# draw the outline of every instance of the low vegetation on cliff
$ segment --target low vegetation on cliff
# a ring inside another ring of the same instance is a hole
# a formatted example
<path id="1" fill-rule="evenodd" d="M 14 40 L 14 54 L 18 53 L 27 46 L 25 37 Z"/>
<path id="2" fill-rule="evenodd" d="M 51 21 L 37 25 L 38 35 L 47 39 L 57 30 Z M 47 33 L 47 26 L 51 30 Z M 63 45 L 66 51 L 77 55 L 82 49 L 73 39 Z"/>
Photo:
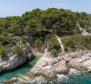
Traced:
<path id="1" fill-rule="evenodd" d="M 77 51 L 82 50 L 91 50 L 91 36 L 86 36 L 78 35 L 74 35 L 72 36 L 66 36 L 62 37 L 62 40 L 64 44 L 66 52 L 67 51 L 76 51 L 79 50 Z"/>

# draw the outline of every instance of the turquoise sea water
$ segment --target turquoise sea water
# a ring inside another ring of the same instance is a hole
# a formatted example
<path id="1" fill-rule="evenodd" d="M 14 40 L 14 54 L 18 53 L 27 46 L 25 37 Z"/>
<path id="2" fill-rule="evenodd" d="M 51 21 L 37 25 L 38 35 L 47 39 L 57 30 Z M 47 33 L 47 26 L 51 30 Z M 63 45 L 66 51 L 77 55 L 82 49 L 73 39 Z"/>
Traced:
<path id="1" fill-rule="evenodd" d="M 11 79 L 13 77 L 18 77 L 23 75 L 27 73 L 35 64 L 39 58 L 40 57 L 34 57 L 36 58 L 32 58 L 32 60 L 26 63 L 22 66 L 15 70 L 5 73 L 1 75 L 0 74 L 0 84 L 3 84 L 1 82 L 3 82 L 3 81 Z M 70 79 L 67 80 L 63 80 L 65 81 L 61 83 L 64 84 L 91 84 L 91 73 L 88 73 L 79 75 L 71 76 L 67 77 Z"/>
<path id="2" fill-rule="evenodd" d="M 68 80 L 64 81 L 63 84 L 91 84 L 91 73 L 85 73 L 87 74 L 82 74 L 78 75 L 70 76 Z"/>
<path id="3" fill-rule="evenodd" d="M 13 77 L 17 77 L 21 76 L 25 74 L 32 68 L 39 58 L 39 56 L 35 56 L 37 57 L 33 57 L 31 61 L 30 59 L 30 61 L 26 63 L 22 66 L 17 69 L 4 73 L 0 75 L 0 84 L 2 84 L 3 81 L 11 79 Z"/>

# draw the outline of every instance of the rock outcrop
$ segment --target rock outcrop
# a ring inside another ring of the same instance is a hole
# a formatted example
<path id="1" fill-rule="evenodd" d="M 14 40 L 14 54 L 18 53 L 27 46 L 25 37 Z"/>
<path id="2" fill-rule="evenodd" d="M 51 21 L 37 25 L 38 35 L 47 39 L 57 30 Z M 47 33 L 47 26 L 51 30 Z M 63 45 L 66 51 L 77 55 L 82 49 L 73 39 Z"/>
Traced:
<path id="1" fill-rule="evenodd" d="M 24 63 L 26 62 L 27 58 L 30 59 L 31 59 L 32 53 L 30 49 L 28 48 L 24 48 L 23 51 L 22 56 L 17 55 L 19 54 L 13 54 L 12 52 L 12 54 L 8 52 L 7 55 L 8 59 L 4 60 L 0 58 L 0 73 L 14 69 L 20 66 Z"/>
<path id="2" fill-rule="evenodd" d="M 80 51 L 78 52 L 73 52 L 62 54 L 61 54 L 57 57 L 52 57 L 51 54 L 46 52 L 42 58 L 40 58 L 40 59 L 32 69 L 32 70 L 25 75 L 27 77 L 29 77 L 25 80 L 30 84 L 34 84 L 35 81 L 38 80 L 42 81 L 43 83 L 47 81 L 47 82 L 47 83 L 44 83 L 47 84 L 55 84 L 52 82 L 53 83 L 48 83 L 48 82 L 48 81 L 52 81 L 53 80 L 54 82 L 54 78 L 57 82 L 58 79 L 58 82 L 60 78 L 60 80 L 63 79 L 61 80 L 66 79 L 67 81 L 67 77 L 65 77 L 72 74 L 76 74 L 82 72 L 86 72 L 91 71 L 91 51 Z M 25 82 L 24 77 L 23 80 L 21 76 L 20 78 L 22 79 L 22 82 Z M 18 78 L 16 78 L 19 83 L 20 79 Z M 42 84 L 41 82 L 40 84 Z M 58 84 L 60 84 L 59 82 Z"/>
<path id="3" fill-rule="evenodd" d="M 16 68 L 24 63 L 25 63 L 26 59 L 26 57 L 20 57 L 15 54 L 16 55 L 11 56 L 9 60 L 8 61 L 4 61 L 0 63 L 0 70 L 1 72 L 6 71 L 8 71 Z"/>
<path id="4" fill-rule="evenodd" d="M 54 64 L 53 68 L 54 67 L 55 72 L 61 74 L 59 73 L 63 74 L 61 73 L 65 74 L 68 73 L 68 69 L 65 61 L 63 60 L 59 62 L 55 64 Z"/>

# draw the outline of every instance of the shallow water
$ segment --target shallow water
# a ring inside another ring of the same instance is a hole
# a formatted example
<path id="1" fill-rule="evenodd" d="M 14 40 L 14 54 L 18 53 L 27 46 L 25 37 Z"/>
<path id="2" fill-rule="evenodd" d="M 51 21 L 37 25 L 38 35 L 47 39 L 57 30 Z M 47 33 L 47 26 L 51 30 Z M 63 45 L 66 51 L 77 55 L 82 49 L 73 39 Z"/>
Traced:
<path id="1" fill-rule="evenodd" d="M 13 77 L 19 77 L 27 73 L 34 65 L 38 60 L 39 58 L 39 56 L 35 56 L 37 57 L 33 57 L 30 61 L 26 63 L 22 66 L 17 69 L 4 73 L 0 75 L 0 83 L 1 84 L 2 81 L 3 83 L 3 81 L 11 79 Z"/>

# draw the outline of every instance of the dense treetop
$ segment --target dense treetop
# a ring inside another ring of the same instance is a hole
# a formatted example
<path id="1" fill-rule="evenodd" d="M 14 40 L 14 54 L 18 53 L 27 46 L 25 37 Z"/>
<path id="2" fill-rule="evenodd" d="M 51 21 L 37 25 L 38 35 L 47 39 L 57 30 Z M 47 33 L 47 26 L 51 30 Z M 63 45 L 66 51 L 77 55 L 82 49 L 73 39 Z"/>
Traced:
<path id="1" fill-rule="evenodd" d="M 73 12 L 70 10 L 58 9 L 54 8 L 50 8 L 46 10 L 36 9 L 35 9 L 29 12 L 27 12 L 20 17 L 18 16 L 11 17 L 7 17 L 3 19 L 0 20 L 0 34 L 5 33 L 3 32 L 12 33 L 14 35 L 20 35 L 18 36 L 22 35 L 20 36 L 24 35 L 37 32 L 39 31 L 46 30 L 57 33 L 61 33 L 63 32 L 71 34 L 77 33 L 79 32 L 77 26 L 76 27 L 76 22 L 79 22 L 80 25 L 84 27 L 85 26 L 84 23 L 87 24 L 88 24 L 88 15 L 84 12 L 79 13 L 77 12 Z"/>
<path id="2" fill-rule="evenodd" d="M 81 31 L 79 29 L 77 25 L 77 21 L 81 26 L 82 27 L 86 29 L 86 30 L 91 31 L 91 29 L 89 28 L 91 25 L 90 20 L 91 22 L 91 18 L 90 15 L 89 15 L 84 12 L 72 12 L 71 10 L 67 10 L 54 8 L 48 8 L 47 10 L 43 10 L 36 8 L 38 9 L 35 9 L 29 12 L 27 12 L 21 16 L 8 17 L 0 19 L 0 45 L 3 46 L 7 46 L 8 44 L 12 45 L 10 44 L 14 45 L 17 40 L 17 38 L 21 37 L 22 41 L 27 42 L 25 41 L 31 42 L 29 43 L 35 46 L 33 47 L 37 47 L 39 46 L 43 43 L 45 38 L 48 38 L 47 34 L 48 35 L 50 33 L 54 33 L 58 35 L 64 36 L 65 35 L 71 35 L 80 34 Z"/>

